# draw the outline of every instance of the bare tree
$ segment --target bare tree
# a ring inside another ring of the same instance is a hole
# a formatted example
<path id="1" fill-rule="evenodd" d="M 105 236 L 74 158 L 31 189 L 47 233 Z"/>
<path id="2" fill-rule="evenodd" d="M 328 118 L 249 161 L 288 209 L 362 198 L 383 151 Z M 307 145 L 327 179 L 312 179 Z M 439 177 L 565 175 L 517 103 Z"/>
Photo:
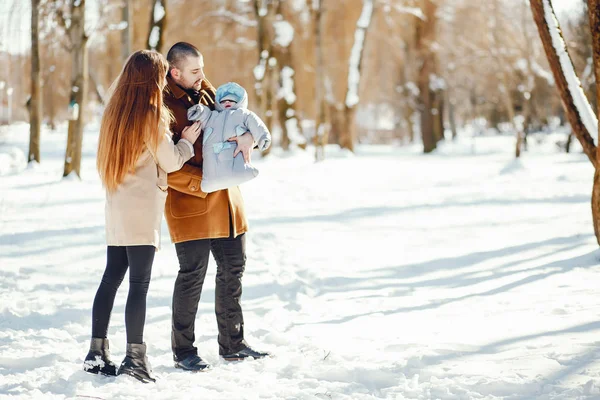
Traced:
<path id="1" fill-rule="evenodd" d="M 274 38 L 272 50 L 273 57 L 277 60 L 277 74 L 278 74 L 276 94 L 277 102 L 278 120 L 281 127 L 281 146 L 285 151 L 290 148 L 291 141 L 290 134 L 297 140 L 300 135 L 296 109 L 295 105 L 297 97 L 296 92 L 295 67 L 292 49 L 293 39 L 295 34 L 293 26 L 284 17 L 284 8 L 289 3 L 284 1 L 278 4 L 278 8 L 276 19 L 274 22 Z M 305 142 L 303 143 L 298 143 L 301 147 L 305 147 Z"/>
<path id="2" fill-rule="evenodd" d="M 150 22 L 147 41 L 146 41 L 148 49 L 155 50 L 161 53 L 164 42 L 164 33 L 166 29 L 167 17 L 166 0 L 153 0 L 153 6 L 151 9 Z"/>
<path id="3" fill-rule="evenodd" d="M 122 60 L 124 63 L 132 52 L 133 32 L 133 20 L 132 16 L 133 8 L 132 0 L 123 0 L 122 13 L 122 22 L 123 28 L 121 32 L 122 50 Z"/>
<path id="4" fill-rule="evenodd" d="M 363 62 L 363 58 L 367 35 L 370 27 L 374 8 L 373 0 L 363 0 L 363 7 L 359 18 L 356 24 L 356 29 L 354 35 L 354 43 L 350 54 L 347 87 L 344 108 L 345 128 L 343 133 L 340 138 L 340 147 L 354 151 L 354 144 L 356 140 L 356 128 L 355 124 L 356 108 L 359 102 L 359 92 L 361 77 L 361 71 Z"/>
<path id="5" fill-rule="evenodd" d="M 259 104 L 259 109 L 268 128 L 272 130 L 273 122 L 273 102 L 274 98 L 273 93 L 274 75 L 275 67 L 278 61 L 273 56 L 274 28 L 274 24 L 280 0 L 254 0 L 254 11 L 257 23 L 258 62 L 254 69 L 255 85 L 255 91 Z"/>
<path id="6" fill-rule="evenodd" d="M 420 96 L 421 134 L 425 153 L 431 152 L 436 148 L 437 144 L 434 131 L 434 116 L 433 112 L 435 99 L 435 95 L 431 89 L 431 79 L 434 75 L 437 69 L 437 59 L 433 45 L 435 40 L 436 30 L 436 22 L 437 4 L 432 0 L 424 0 L 423 8 L 424 17 L 417 20 L 415 43 L 416 41 L 416 50 L 418 54 L 420 67 L 418 73 L 418 85 Z"/>
<path id="7" fill-rule="evenodd" d="M 494 0 L 491 4 L 490 17 L 490 27 L 492 31 L 492 42 L 489 47 L 492 56 L 498 69 L 499 81 L 499 89 L 505 109 L 509 125 L 515 133 L 516 137 L 515 146 L 515 157 L 519 158 L 521 154 L 522 144 L 524 135 L 521 124 L 516 124 L 515 105 L 511 89 L 514 85 L 511 78 L 511 74 L 512 64 L 504 56 L 505 52 L 499 40 L 499 36 L 505 29 L 503 25 L 501 9 L 498 3 L 498 0 Z"/>
<path id="8" fill-rule="evenodd" d="M 600 108 L 600 0 L 588 0 L 588 9 L 589 23 L 592 37 L 593 53 L 593 66 L 596 83 L 596 103 Z M 593 188 L 592 197 L 592 211 L 595 235 L 600 245 L 600 158 L 596 147 L 596 159 Z M 596 112 L 600 112 L 600 109 Z"/>
<path id="9" fill-rule="evenodd" d="M 28 162 L 36 161 L 40 163 L 40 140 L 41 118 L 41 71 L 40 62 L 39 33 L 39 13 L 41 5 L 40 0 L 32 0 L 31 3 L 31 96 L 29 101 L 30 117 L 30 139 L 28 155 Z"/>
<path id="10" fill-rule="evenodd" d="M 70 115 L 65 162 L 63 176 L 67 176 L 73 172 L 81 178 L 81 162 L 84 121 L 84 112 L 87 102 L 87 94 L 89 81 L 87 44 L 89 37 L 85 30 L 86 0 L 69 0 L 68 4 L 69 12 L 66 16 L 61 4 L 57 7 L 56 12 L 59 23 L 68 35 L 68 47 L 71 53 L 71 88 L 69 105 Z"/>
<path id="11" fill-rule="evenodd" d="M 314 29 L 315 51 L 316 64 L 315 69 L 315 129 L 313 139 L 315 150 L 315 160 L 320 161 L 324 160 L 325 156 L 324 148 L 328 141 L 329 133 L 329 127 L 327 123 L 327 110 L 325 98 L 325 70 L 323 50 L 323 17 L 325 0 L 312 0 L 311 10 L 312 16 L 312 21 Z"/>
<path id="12" fill-rule="evenodd" d="M 561 33 L 559 24 L 553 9 L 551 0 L 530 0 L 530 6 L 558 89 L 569 121 L 573 132 L 581 144 L 585 153 L 595 169 L 591 203 L 594 231 L 598 242 L 600 245 L 600 175 L 597 151 L 592 134 L 598 135 L 598 122 L 584 94 L 576 74 L 564 40 Z M 589 0 L 589 12 L 590 24 L 594 40 L 594 60 L 595 72 L 597 79 L 600 72 L 599 46 L 600 34 L 598 0 Z"/>

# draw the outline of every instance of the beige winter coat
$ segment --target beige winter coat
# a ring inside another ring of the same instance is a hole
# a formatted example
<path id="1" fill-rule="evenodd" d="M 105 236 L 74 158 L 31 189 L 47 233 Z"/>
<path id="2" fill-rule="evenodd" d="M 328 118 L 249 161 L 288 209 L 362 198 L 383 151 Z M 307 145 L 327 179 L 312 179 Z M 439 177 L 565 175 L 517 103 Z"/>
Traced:
<path id="1" fill-rule="evenodd" d="M 154 245 L 158 250 L 160 246 L 160 228 L 167 195 L 167 173 L 173 172 L 180 169 L 186 161 L 194 155 L 192 144 L 183 138 L 176 145 L 171 138 L 170 133 L 166 133 L 164 138 L 158 146 L 156 154 L 152 154 L 148 148 L 139 156 L 134 173 L 127 174 L 124 180 L 114 193 L 106 193 L 105 217 L 106 221 L 106 237 L 108 246 Z"/>

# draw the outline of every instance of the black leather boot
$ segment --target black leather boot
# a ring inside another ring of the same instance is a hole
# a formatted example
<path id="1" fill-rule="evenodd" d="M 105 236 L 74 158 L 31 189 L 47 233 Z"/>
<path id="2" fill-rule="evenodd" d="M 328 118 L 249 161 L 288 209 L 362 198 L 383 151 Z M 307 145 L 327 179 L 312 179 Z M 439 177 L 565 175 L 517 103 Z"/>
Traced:
<path id="1" fill-rule="evenodd" d="M 247 359 L 259 359 L 272 356 L 269 352 L 256 351 L 249 346 L 235 353 L 230 354 L 226 355 L 222 355 L 222 358 L 226 361 L 239 361 Z"/>
<path id="2" fill-rule="evenodd" d="M 109 343 L 107 338 L 92 338 L 89 351 L 84 362 L 84 370 L 90 373 L 97 374 L 99 373 L 110 376 L 116 376 L 117 372 L 116 365 L 110 360 Z"/>
<path id="3" fill-rule="evenodd" d="M 145 383 L 155 382 L 156 380 L 152 373 L 151 366 L 146 356 L 146 343 L 139 344 L 133 343 L 127 343 L 126 356 L 120 366 L 118 373 L 119 375 L 126 374 L 131 376 Z"/>

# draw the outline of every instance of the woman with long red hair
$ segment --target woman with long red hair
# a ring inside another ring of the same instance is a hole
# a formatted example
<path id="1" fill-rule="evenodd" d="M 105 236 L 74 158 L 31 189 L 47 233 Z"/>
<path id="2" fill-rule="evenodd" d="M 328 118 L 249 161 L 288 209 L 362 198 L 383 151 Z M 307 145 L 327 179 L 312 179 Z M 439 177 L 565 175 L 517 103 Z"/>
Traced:
<path id="1" fill-rule="evenodd" d="M 163 56 L 156 52 L 144 50 L 132 53 L 112 88 L 112 94 L 104 112 L 101 124 L 97 156 L 97 168 L 106 193 L 105 217 L 106 221 L 107 259 L 106 268 L 94 300 L 92 312 L 92 338 L 89 352 L 85 358 L 84 371 L 108 375 L 127 374 L 144 382 L 155 381 L 146 354 L 146 345 L 143 340 L 143 334 L 146 312 L 146 299 L 155 251 L 160 247 L 160 227 L 167 194 L 167 173 L 180 169 L 193 155 L 193 144 L 201 132 L 198 122 L 186 128 L 177 144 L 173 142 L 169 128 L 173 117 L 163 103 L 163 89 L 166 84 L 168 65 Z M 116 293 L 129 268 L 129 290 L 125 311 L 125 319 L 127 342 L 126 355 L 118 370 L 110 359 L 107 335 L 110 317 Z"/>

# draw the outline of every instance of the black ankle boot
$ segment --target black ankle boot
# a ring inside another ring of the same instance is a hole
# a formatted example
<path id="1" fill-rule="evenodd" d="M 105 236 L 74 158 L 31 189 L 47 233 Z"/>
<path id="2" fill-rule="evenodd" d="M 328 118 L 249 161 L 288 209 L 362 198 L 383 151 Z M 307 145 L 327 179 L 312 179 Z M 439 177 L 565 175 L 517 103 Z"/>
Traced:
<path id="1" fill-rule="evenodd" d="M 153 382 L 157 381 L 153 375 L 150 364 L 146 356 L 146 343 L 139 344 L 133 343 L 127 343 L 126 356 L 120 366 L 117 374 L 127 374 L 145 383 Z"/>
<path id="2" fill-rule="evenodd" d="M 117 374 L 116 365 L 110 360 L 109 343 L 107 338 L 92 338 L 89 351 L 84 362 L 84 371 L 95 374 L 101 373 L 110 376 L 116 376 Z"/>

